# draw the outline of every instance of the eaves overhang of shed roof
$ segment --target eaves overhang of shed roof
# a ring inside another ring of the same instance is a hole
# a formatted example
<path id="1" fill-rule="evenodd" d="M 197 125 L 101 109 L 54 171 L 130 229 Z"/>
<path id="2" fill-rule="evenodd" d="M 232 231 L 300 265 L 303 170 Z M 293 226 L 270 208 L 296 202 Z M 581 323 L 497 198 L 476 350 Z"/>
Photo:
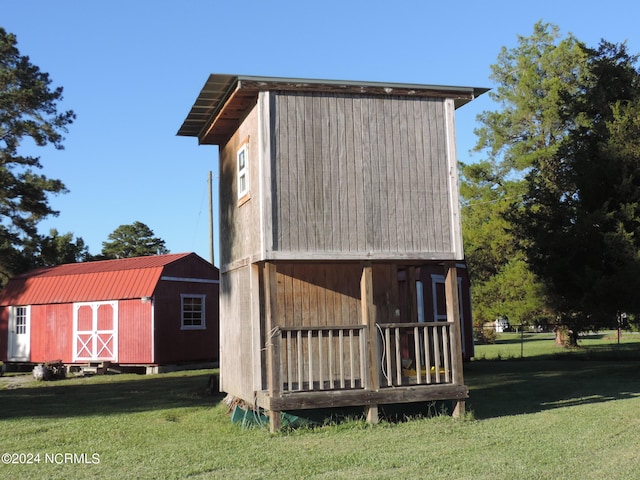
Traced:
<path id="1" fill-rule="evenodd" d="M 248 76 L 229 74 L 211 74 L 202 89 L 190 111 L 176 135 L 197 137 L 200 144 L 223 144 L 238 126 L 249 107 L 256 103 L 259 92 L 268 91 L 323 92 L 367 95 L 405 96 L 453 98 L 456 109 L 489 90 L 487 88 L 415 84 L 291 78 Z"/>

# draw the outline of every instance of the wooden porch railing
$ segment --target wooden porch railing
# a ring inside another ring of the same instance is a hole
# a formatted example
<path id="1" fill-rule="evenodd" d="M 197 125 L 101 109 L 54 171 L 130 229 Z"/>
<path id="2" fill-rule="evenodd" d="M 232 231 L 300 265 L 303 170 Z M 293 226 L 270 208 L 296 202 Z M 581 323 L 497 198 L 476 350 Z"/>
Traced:
<path id="1" fill-rule="evenodd" d="M 308 326 L 278 327 L 280 334 L 276 336 L 280 358 L 280 378 L 282 382 L 282 393 L 295 392 L 367 388 L 367 362 L 366 347 L 367 325 L 351 325 L 349 326 L 324 326 L 312 327 Z"/>
<path id="2" fill-rule="evenodd" d="M 369 327 L 362 325 L 345 326 L 301 326 L 279 327 L 273 339 L 278 342 L 277 349 L 279 353 L 279 375 L 282 393 L 303 392 L 330 390 L 367 389 L 368 385 L 366 341 Z M 381 373 L 380 388 L 414 385 L 453 384 L 456 377 L 454 370 L 451 322 L 429 322 L 425 323 L 399 323 L 377 324 Z"/>
<path id="3" fill-rule="evenodd" d="M 266 368 L 255 381 L 266 380 L 266 389 L 255 391 L 255 405 L 269 412 L 270 429 L 274 431 L 280 428 L 281 422 L 280 412 L 290 410 L 339 407 L 361 405 L 367 407 L 367 419 L 374 423 L 378 421 L 378 405 L 441 400 L 455 400 L 453 416 L 459 416 L 463 411 L 469 389 L 464 385 L 460 339 L 458 286 L 455 263 L 450 261 L 445 264 L 445 283 L 446 317 L 452 321 L 405 323 L 377 323 L 373 291 L 373 265 L 369 262 L 363 262 L 360 284 L 360 323 L 356 325 L 312 326 L 278 326 L 278 286 L 275 262 L 265 262 L 263 268 L 266 339 L 264 344 Z"/>
<path id="4" fill-rule="evenodd" d="M 383 378 L 381 382 L 381 387 L 399 386 L 408 385 L 452 383 L 456 376 L 452 369 L 452 354 L 454 350 L 452 344 L 452 322 L 428 322 L 426 323 L 398 323 L 378 324 L 382 340 L 380 351 L 382 358 L 382 369 Z"/>

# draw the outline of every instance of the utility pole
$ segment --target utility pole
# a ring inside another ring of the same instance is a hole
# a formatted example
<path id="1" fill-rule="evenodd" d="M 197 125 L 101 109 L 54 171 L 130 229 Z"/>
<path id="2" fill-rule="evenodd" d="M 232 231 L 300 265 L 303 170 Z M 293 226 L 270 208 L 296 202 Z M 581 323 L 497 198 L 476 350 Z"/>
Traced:
<path id="1" fill-rule="evenodd" d="M 213 196 L 212 189 L 213 191 L 212 180 L 212 173 L 213 172 L 209 171 L 208 176 L 208 189 L 209 211 L 209 234 L 210 256 L 210 260 L 211 264 L 214 264 L 214 246 L 213 211 Z"/>

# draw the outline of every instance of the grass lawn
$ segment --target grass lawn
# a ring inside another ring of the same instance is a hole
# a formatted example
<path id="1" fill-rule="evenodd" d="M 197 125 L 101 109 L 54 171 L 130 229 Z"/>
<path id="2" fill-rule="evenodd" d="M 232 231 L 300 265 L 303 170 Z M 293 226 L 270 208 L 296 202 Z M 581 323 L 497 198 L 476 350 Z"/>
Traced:
<path id="1" fill-rule="evenodd" d="M 640 359 L 640 334 L 625 332 L 621 334 L 619 342 L 617 331 L 604 331 L 582 335 L 579 341 L 579 349 L 569 349 L 555 345 L 555 338 L 554 333 L 498 333 L 496 343 L 484 345 L 475 345 L 475 360 L 499 360 L 524 358 L 535 359 L 607 359 Z"/>
<path id="2" fill-rule="evenodd" d="M 457 420 L 440 414 L 440 405 L 422 405 L 423 416 L 404 421 L 384 421 L 374 427 L 356 419 L 314 428 L 304 428 L 271 435 L 265 428 L 244 429 L 232 422 L 220 395 L 208 396 L 205 390 L 211 371 L 182 372 L 150 376 L 121 375 L 88 377 L 42 383 L 29 380 L 0 379 L 0 453 L 40 454 L 39 463 L 23 465 L 0 464 L 0 478 L 58 478 L 63 479 L 84 478 L 190 478 L 259 479 L 263 478 L 436 479 L 640 479 L 640 361 L 629 359 L 613 361 L 580 361 L 588 356 L 558 357 L 545 353 L 539 357 L 499 361 L 480 360 L 466 365 L 465 378 L 470 388 L 467 417 Z M 77 454 L 65 461 L 64 453 Z"/>

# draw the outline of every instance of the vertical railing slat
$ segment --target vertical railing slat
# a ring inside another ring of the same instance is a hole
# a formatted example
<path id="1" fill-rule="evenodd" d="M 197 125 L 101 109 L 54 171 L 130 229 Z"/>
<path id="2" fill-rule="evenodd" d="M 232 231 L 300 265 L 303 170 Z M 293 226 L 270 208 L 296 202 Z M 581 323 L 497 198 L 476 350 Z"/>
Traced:
<path id="1" fill-rule="evenodd" d="M 440 367 L 441 365 L 440 350 L 440 340 L 439 327 L 434 327 L 434 355 L 435 371 L 435 375 L 436 383 L 440 383 L 441 379 Z"/>
<path id="2" fill-rule="evenodd" d="M 308 390 L 313 390 L 314 383 L 313 368 L 313 334 L 312 330 L 308 330 L 307 334 L 308 358 Z"/>
<path id="3" fill-rule="evenodd" d="M 430 334 L 433 328 L 428 326 L 424 328 L 424 337 L 423 341 L 425 353 L 426 382 L 428 384 L 432 383 L 431 367 L 430 348 L 430 339 L 433 335 Z"/>
<path id="4" fill-rule="evenodd" d="M 366 389 L 370 388 L 369 376 L 366 374 L 367 370 L 366 340 L 367 336 L 367 330 L 360 330 L 358 337 L 359 341 L 358 343 L 359 347 L 360 363 L 360 371 L 361 387 Z"/>
<path id="5" fill-rule="evenodd" d="M 297 334 L 297 366 L 298 382 L 298 386 L 297 390 L 302 390 L 303 384 L 303 367 L 304 367 L 303 363 L 302 340 L 302 331 L 298 329 Z"/>
<path id="6" fill-rule="evenodd" d="M 449 382 L 451 378 L 450 363 L 450 351 L 451 351 L 449 343 L 449 337 L 450 339 L 449 330 L 449 325 L 443 327 L 443 333 L 442 331 L 443 339 L 443 349 L 445 376 L 445 381 Z"/>
<path id="7" fill-rule="evenodd" d="M 421 361 L 420 354 L 419 327 L 415 326 L 414 329 L 414 348 L 415 352 L 414 354 L 415 358 L 416 380 L 416 384 L 421 384 Z"/>
<path id="8" fill-rule="evenodd" d="M 283 380 L 283 375 L 284 367 L 281 355 L 282 355 L 283 340 L 281 332 L 280 334 L 279 332 L 277 336 L 278 348 L 278 352 L 280 352 L 279 366 L 279 370 L 280 384 L 283 385 L 282 378 Z"/>
<path id="9" fill-rule="evenodd" d="M 325 387 L 324 372 L 324 363 L 323 344 L 324 336 L 323 331 L 318 331 L 318 346 L 319 368 L 319 389 L 323 391 Z"/>
<path id="10" fill-rule="evenodd" d="M 402 363 L 400 347 L 400 330 L 397 326 L 395 329 L 396 361 L 396 375 L 397 385 L 402 385 Z"/>
<path id="11" fill-rule="evenodd" d="M 292 359 L 292 334 L 291 330 L 286 332 L 287 342 L 287 390 L 292 392 L 293 386 L 293 382 Z"/>
<path id="12" fill-rule="evenodd" d="M 351 388 L 355 388 L 355 365 L 354 358 L 355 360 L 354 351 L 354 344 L 353 329 L 349 329 L 349 348 L 350 370 L 350 384 Z"/>
<path id="13" fill-rule="evenodd" d="M 329 330 L 328 335 L 328 345 L 329 367 L 329 388 L 332 389 L 334 388 L 334 365 L 333 342 L 333 330 Z"/>
<path id="14" fill-rule="evenodd" d="M 339 381 L 340 385 L 340 388 L 345 388 L 344 364 L 344 333 L 341 328 L 339 331 L 339 363 L 340 377 Z"/>
<path id="15" fill-rule="evenodd" d="M 392 360 L 391 353 L 390 330 L 387 326 L 384 330 L 385 336 L 385 347 L 386 365 L 387 367 L 386 372 L 387 386 L 392 386 L 393 384 Z"/>

